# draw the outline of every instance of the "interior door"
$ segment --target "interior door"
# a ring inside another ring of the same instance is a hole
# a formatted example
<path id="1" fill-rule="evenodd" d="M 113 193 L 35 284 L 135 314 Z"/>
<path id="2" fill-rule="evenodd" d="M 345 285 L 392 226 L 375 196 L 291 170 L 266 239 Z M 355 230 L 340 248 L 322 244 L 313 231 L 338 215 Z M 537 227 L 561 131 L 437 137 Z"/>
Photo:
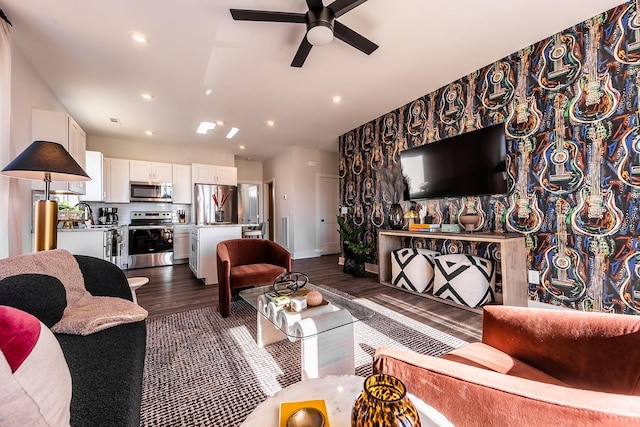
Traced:
<path id="1" fill-rule="evenodd" d="M 319 175 L 317 180 L 318 184 L 318 196 L 317 200 L 318 212 L 318 226 L 317 224 L 318 246 L 322 255 L 335 254 L 340 252 L 340 242 L 336 217 L 339 212 L 338 206 L 339 192 L 339 181 L 337 176 Z"/>

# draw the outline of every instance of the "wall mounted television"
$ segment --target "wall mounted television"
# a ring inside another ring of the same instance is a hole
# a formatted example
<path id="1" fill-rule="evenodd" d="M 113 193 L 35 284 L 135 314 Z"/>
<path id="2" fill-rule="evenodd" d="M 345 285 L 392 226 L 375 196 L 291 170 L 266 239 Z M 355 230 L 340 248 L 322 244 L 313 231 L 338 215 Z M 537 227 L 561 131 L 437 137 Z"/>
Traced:
<path id="1" fill-rule="evenodd" d="M 507 189 L 505 159 L 506 155 L 506 141 L 503 123 L 491 126 L 410 149 L 401 152 L 401 162 L 402 172 L 408 184 L 404 196 L 404 200 L 413 200 L 434 198 L 473 196 L 495 194 L 505 194 Z"/>

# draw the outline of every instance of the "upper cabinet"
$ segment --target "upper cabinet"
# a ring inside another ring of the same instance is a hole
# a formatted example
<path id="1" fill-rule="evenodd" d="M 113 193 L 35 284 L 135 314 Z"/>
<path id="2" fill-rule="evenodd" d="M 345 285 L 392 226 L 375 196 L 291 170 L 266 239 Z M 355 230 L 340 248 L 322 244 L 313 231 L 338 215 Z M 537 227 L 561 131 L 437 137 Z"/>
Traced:
<path id="1" fill-rule="evenodd" d="M 32 141 L 40 140 L 54 142 L 61 144 L 65 148 L 82 168 L 85 169 L 86 134 L 72 117 L 66 113 L 44 110 L 32 109 Z M 85 194 L 85 182 L 59 182 L 53 181 L 51 184 L 51 191 L 61 191 L 81 194 Z M 33 181 L 32 188 L 35 190 L 44 190 L 44 182 Z"/>
<path id="2" fill-rule="evenodd" d="M 105 197 L 103 174 L 103 154 L 96 151 L 86 151 L 86 166 L 85 170 L 91 178 L 91 181 L 86 182 L 86 188 L 85 195 L 78 196 L 80 201 L 104 201 Z"/>
<path id="3" fill-rule="evenodd" d="M 130 188 L 130 180 L 129 176 L 130 168 L 130 161 L 125 159 L 104 158 L 103 174 L 106 196 L 104 201 L 112 203 L 130 203 L 130 198 L 129 194 Z"/>
<path id="4" fill-rule="evenodd" d="M 173 185 L 173 204 L 192 204 L 192 188 L 191 181 L 192 177 L 191 166 L 187 165 L 173 164 L 173 177 L 172 181 Z"/>
<path id="5" fill-rule="evenodd" d="M 207 184 L 229 185 L 236 186 L 237 184 L 237 168 L 235 167 L 222 166 L 199 164 L 191 164 L 192 174 L 192 183 Z"/>
<path id="6" fill-rule="evenodd" d="M 143 182 L 171 183 L 173 179 L 173 171 L 172 164 L 168 163 L 147 162 L 145 161 L 130 160 L 130 172 L 129 177 L 130 181 Z"/>

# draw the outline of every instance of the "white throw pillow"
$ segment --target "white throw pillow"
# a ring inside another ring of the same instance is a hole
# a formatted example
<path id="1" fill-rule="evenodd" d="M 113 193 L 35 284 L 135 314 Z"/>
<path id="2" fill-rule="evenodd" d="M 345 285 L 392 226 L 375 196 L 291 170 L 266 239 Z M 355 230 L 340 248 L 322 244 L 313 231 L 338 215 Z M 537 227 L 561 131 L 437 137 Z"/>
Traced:
<path id="1" fill-rule="evenodd" d="M 495 301 L 495 274 L 494 263 L 490 260 L 466 254 L 450 254 L 436 257 L 435 261 L 434 296 L 468 306 L 476 308 L 488 303 Z"/>
<path id="2" fill-rule="evenodd" d="M 1 427 L 26 426 L 68 426 L 70 422 L 71 376 L 63 354 L 58 342 L 52 332 L 34 316 L 12 307 L 0 306 L 0 423 Z"/>
<path id="3" fill-rule="evenodd" d="M 434 257 L 440 254 L 438 252 L 424 249 L 404 248 L 392 251 L 391 257 L 392 271 L 392 281 L 393 285 L 413 291 L 423 293 L 432 291 L 434 280 Z"/>

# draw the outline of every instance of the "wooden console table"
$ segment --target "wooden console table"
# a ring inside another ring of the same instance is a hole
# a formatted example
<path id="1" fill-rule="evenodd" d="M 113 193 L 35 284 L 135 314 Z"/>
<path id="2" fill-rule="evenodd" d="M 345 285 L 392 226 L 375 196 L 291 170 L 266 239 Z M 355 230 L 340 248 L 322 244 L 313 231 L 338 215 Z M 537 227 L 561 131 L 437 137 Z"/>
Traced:
<path id="1" fill-rule="evenodd" d="M 503 304 L 511 306 L 527 306 L 528 294 L 527 265 L 526 267 L 527 251 L 524 236 L 516 233 L 502 233 L 480 232 L 465 233 L 461 232 L 412 232 L 404 230 L 381 230 L 378 234 L 379 283 L 442 302 L 448 303 L 457 307 L 469 308 L 428 294 L 414 292 L 401 288 L 392 285 L 391 256 L 391 251 L 403 248 L 402 239 L 415 237 L 427 239 L 467 241 L 496 243 L 500 245 L 501 261 L 501 275 L 503 299 Z M 472 311 L 481 312 L 477 308 Z"/>

